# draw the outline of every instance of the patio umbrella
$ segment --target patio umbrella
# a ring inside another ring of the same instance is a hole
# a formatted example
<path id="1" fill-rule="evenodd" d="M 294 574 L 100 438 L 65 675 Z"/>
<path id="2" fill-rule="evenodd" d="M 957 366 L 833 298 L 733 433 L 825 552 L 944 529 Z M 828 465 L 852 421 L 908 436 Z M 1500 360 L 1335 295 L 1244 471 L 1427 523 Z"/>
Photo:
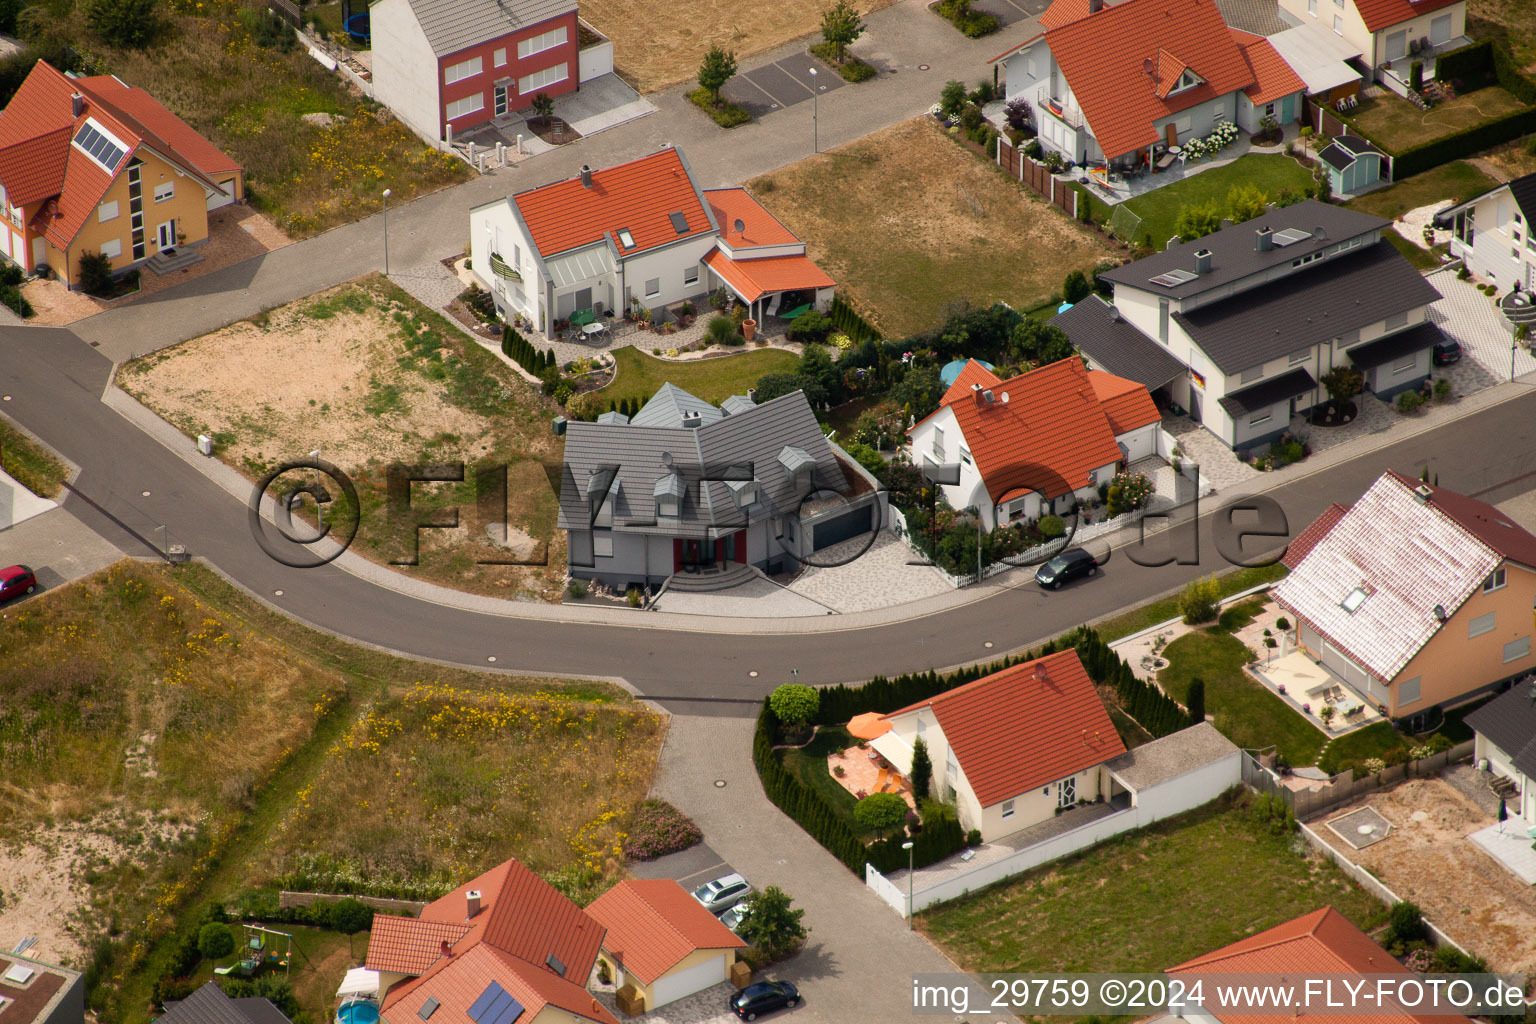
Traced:
<path id="1" fill-rule="evenodd" d="M 848 724 L 847 728 L 850 734 L 858 738 L 867 740 L 876 738 L 889 731 L 891 727 L 889 722 L 884 720 L 884 716 L 876 711 L 855 716 Z"/>

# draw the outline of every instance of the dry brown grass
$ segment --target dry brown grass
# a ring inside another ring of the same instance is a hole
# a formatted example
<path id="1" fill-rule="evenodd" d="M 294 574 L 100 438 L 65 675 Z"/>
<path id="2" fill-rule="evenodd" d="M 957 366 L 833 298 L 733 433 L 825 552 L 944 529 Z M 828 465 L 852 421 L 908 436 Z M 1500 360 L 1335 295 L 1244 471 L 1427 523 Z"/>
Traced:
<path id="1" fill-rule="evenodd" d="M 323 769 L 299 794 L 298 803 L 271 840 L 267 873 L 280 875 L 317 856 L 333 864 L 366 865 L 371 872 L 409 878 L 444 875 L 461 881 L 513 855 L 540 873 L 574 867 L 584 875 L 612 874 L 620 861 L 621 826 L 634 805 L 648 793 L 664 730 L 662 717 L 637 706 L 556 694 L 510 693 L 427 684 L 397 692 L 371 708 L 327 754 Z"/>
<path id="2" fill-rule="evenodd" d="M 840 292 L 868 310 L 884 333 L 895 338 L 931 329 L 942 321 L 948 304 L 962 297 L 979 306 L 1002 300 L 1022 310 L 1051 295 L 1071 268 L 1087 269 L 1110 252 L 1099 237 L 1069 219 L 950 140 L 931 118 L 921 117 L 895 125 L 839 149 L 805 160 L 748 183 L 756 198 L 807 243 L 809 255 L 837 281 Z"/>
<path id="3" fill-rule="evenodd" d="M 1466 34 L 1475 40 L 1491 36 L 1505 39 L 1509 42 L 1513 56 L 1527 74 L 1536 73 L 1536 6 L 1528 0 L 1468 0 Z"/>
<path id="4" fill-rule="evenodd" d="M 706 53 L 715 44 L 735 52 L 739 59 L 778 47 L 809 33 L 819 33 L 821 13 L 829 4 L 823 0 L 780 0 L 770 7 L 744 0 L 584 0 L 580 15 L 613 41 L 616 71 L 640 91 L 650 92 L 693 79 Z M 895 0 L 856 0 L 855 5 L 864 15 L 887 6 Z"/>
<path id="5" fill-rule="evenodd" d="M 459 528 L 422 530 L 419 566 L 398 568 L 424 579 L 480 593 L 557 599 L 564 574 L 564 535 L 555 529 L 556 496 L 541 465 L 561 459 L 561 444 L 548 427 L 555 407 L 498 359 L 463 336 L 454 326 L 381 278 L 373 277 L 321 293 L 130 363 L 121 374 L 121 384 L 190 436 L 205 434 L 216 440 L 219 457 L 254 481 L 280 462 L 304 458 L 314 449 L 351 476 L 359 490 L 361 517 L 355 549 L 383 563 L 406 556 L 410 530 L 391 529 L 384 501 L 387 464 L 465 462 L 466 484 L 416 484 L 411 498 L 416 508 L 455 505 L 461 508 Z M 474 467 L 507 464 L 510 550 L 492 545 L 475 510 Z M 546 565 L 481 564 L 514 559 Z"/>
<path id="6" fill-rule="evenodd" d="M 1510 142 L 1481 154 L 1481 158 L 1497 168 L 1508 180 L 1536 173 L 1536 136 L 1531 136 Z"/>

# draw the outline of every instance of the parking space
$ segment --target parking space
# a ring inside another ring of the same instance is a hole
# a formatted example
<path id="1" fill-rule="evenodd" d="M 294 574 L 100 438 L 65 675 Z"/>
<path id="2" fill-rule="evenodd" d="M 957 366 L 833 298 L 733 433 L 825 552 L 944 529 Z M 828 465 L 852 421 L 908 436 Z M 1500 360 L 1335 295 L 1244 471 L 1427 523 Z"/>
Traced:
<path id="1" fill-rule="evenodd" d="M 743 107 L 756 117 L 810 100 L 813 95 L 824 95 L 847 84 L 838 74 L 808 54 L 797 54 L 735 76 L 721 91 L 726 99 Z"/>
<path id="2" fill-rule="evenodd" d="M 1459 280 L 1453 272 L 1439 271 L 1429 276 L 1429 281 L 1444 297 L 1430 306 L 1430 319 L 1461 344 L 1464 355 L 1459 368 L 1461 376 L 1470 377 L 1465 383 L 1452 378 L 1460 393 L 1465 394 L 1504 380 L 1536 372 L 1536 359 L 1529 349 L 1512 347 L 1512 331 L 1491 299 L 1478 291 L 1473 282 Z"/>
<path id="3" fill-rule="evenodd" d="M 1026 20 L 1036 18 L 1049 6 L 1049 0 L 984 0 L 973 6 L 974 10 L 995 14 L 1004 27 Z"/>

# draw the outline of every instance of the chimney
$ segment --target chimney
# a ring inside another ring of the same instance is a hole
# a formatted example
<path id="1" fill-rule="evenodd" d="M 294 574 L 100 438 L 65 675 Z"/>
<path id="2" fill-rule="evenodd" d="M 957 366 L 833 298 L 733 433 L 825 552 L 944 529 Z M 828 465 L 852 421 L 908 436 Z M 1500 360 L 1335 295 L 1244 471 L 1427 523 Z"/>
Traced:
<path id="1" fill-rule="evenodd" d="M 696 428 L 701 426 L 702 420 L 700 414 L 696 411 L 685 411 L 680 425 L 684 428 Z"/>
<path id="2" fill-rule="evenodd" d="M 1208 249 L 1202 249 L 1195 252 L 1195 270 L 1197 274 L 1207 274 L 1211 271 L 1212 263 L 1212 252 Z"/>
<path id="3" fill-rule="evenodd" d="M 1089 13 L 1092 14 L 1100 12 L 1104 6 L 1103 0 L 1089 0 Z"/>
<path id="4" fill-rule="evenodd" d="M 481 909 L 482 894 L 480 890 L 469 890 L 466 894 L 466 920 L 472 919 L 477 916 Z"/>
<path id="5" fill-rule="evenodd" d="M 1429 485 L 1422 483 L 1414 489 L 1415 499 L 1421 504 L 1425 504 L 1432 497 L 1433 493 Z"/>
<path id="6" fill-rule="evenodd" d="M 748 388 L 746 392 L 746 397 L 755 404 L 755 400 L 756 388 Z"/>
<path id="7" fill-rule="evenodd" d="M 592 188 L 592 173 L 589 166 L 583 165 L 580 171 L 580 179 L 583 187 L 588 188 Z"/>
<path id="8" fill-rule="evenodd" d="M 985 400 L 983 396 L 983 390 L 980 384 L 971 384 L 971 390 L 976 405 L 981 406 L 985 404 Z"/>
<path id="9" fill-rule="evenodd" d="M 1266 225 L 1256 230 L 1256 251 L 1269 251 L 1273 248 L 1272 239 L 1273 231 Z"/>
<path id="10" fill-rule="evenodd" d="M 1221 228 L 1224 229 L 1230 228 L 1234 226 L 1234 222 L 1232 218 L 1228 217 L 1222 219 L 1220 223 Z"/>
<path id="11" fill-rule="evenodd" d="M 72 111 L 72 116 L 78 117 L 84 112 L 84 98 L 82 94 L 76 92 L 71 95 Z"/>

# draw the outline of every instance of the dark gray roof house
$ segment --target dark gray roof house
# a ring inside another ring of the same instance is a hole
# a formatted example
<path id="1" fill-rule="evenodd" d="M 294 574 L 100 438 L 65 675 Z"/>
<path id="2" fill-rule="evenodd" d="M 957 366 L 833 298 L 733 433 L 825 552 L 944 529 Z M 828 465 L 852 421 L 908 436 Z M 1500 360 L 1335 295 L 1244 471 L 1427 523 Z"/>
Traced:
<path id="1" fill-rule="evenodd" d="M 292 1024 L 268 999 L 258 997 L 232 998 L 210 980 L 183 1000 L 166 1002 L 164 1014 L 158 1018 L 156 1024 Z"/>
<path id="2" fill-rule="evenodd" d="M 1536 682 L 1526 680 L 1517 683 L 1507 692 L 1467 715 L 1465 720 L 1478 736 L 1495 745 L 1509 760 L 1513 767 L 1530 779 L 1536 780 Z"/>
<path id="3" fill-rule="evenodd" d="M 1165 348 L 1158 345 L 1125 319 L 1113 306 L 1094 293 L 1055 317 L 1049 322 L 1066 332 L 1074 344 L 1098 367 L 1114 375 L 1138 382 L 1154 392 L 1185 373 L 1185 366 Z"/>
<path id="4" fill-rule="evenodd" d="M 568 534 L 568 559 L 572 574 L 627 585 L 650 585 L 688 566 L 718 567 L 733 563 L 778 571 L 805 554 L 866 534 L 884 525 L 884 495 L 875 479 L 825 436 L 804 394 L 798 391 L 759 405 L 748 396 L 733 396 L 718 407 L 667 383 L 630 419 L 611 413 L 594 423 L 574 422 L 567 425 L 558 526 Z"/>

